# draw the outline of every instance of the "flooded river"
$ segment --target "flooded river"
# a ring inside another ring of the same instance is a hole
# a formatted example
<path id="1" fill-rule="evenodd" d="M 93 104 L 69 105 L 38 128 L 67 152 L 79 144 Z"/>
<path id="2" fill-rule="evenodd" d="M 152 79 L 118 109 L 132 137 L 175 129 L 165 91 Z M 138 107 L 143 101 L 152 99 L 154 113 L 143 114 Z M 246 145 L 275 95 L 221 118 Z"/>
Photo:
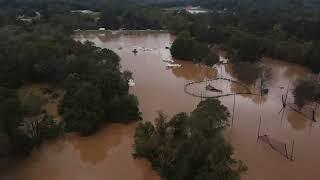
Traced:
<path id="1" fill-rule="evenodd" d="M 269 85 L 269 93 L 261 99 L 259 96 L 245 95 L 235 95 L 234 123 L 226 130 L 225 135 L 235 148 L 235 157 L 245 162 L 249 169 L 247 173 L 242 176 L 244 180 L 299 180 L 306 179 L 311 180 L 320 179 L 320 154 L 320 126 L 318 122 L 313 122 L 288 107 L 282 112 L 281 97 L 286 91 L 289 82 L 293 82 L 297 78 L 306 76 L 309 72 L 300 66 L 265 58 L 263 61 L 265 65 L 272 68 L 272 79 Z M 130 88 L 130 92 L 138 97 L 144 121 L 153 121 L 158 112 L 162 111 L 170 116 L 182 111 L 189 112 L 193 110 L 201 99 L 185 93 L 184 85 L 189 82 L 215 78 L 220 76 L 233 78 L 227 66 L 223 65 L 213 68 L 209 68 L 183 61 L 174 61 L 182 67 L 166 68 L 167 63 L 162 61 L 171 58 L 169 48 L 174 37 L 165 32 L 108 33 L 100 32 L 78 32 L 74 38 L 83 42 L 87 40 L 93 42 L 99 47 L 112 49 L 122 58 L 121 63 L 122 69 L 132 71 L 136 86 Z M 146 160 L 136 160 L 131 156 L 134 132 L 136 123 L 130 124 L 110 124 L 101 129 L 96 135 L 88 137 L 80 137 L 74 134 L 68 134 L 65 138 L 47 142 L 41 146 L 39 150 L 34 151 L 31 156 L 8 170 L 5 177 L 11 180 L 67 180 L 71 179 L 82 180 L 153 180 L 161 179 Z M 257 140 L 260 117 L 261 121 L 260 135 L 265 135 L 285 146 L 290 158 L 293 139 L 294 141 L 293 162 L 265 143 Z M 219 99 L 232 113 L 234 100 L 234 96 L 227 96 Z M 222 81 L 220 87 L 229 93 L 234 93 L 237 88 L 231 84 L 224 85 Z M 288 102 L 293 103 L 292 84 L 289 88 Z M 206 94 L 205 88 L 194 87 L 193 91 L 202 91 Z M 135 48 L 139 52 L 135 54 L 132 52 Z"/>

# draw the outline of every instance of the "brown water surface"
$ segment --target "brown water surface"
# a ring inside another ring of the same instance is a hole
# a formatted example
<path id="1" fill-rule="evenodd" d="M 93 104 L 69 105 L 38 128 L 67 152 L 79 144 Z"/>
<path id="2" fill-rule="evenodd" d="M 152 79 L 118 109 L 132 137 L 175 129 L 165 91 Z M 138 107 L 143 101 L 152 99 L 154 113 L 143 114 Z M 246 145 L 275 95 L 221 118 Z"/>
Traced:
<path id="1" fill-rule="evenodd" d="M 299 66 L 266 58 L 262 61 L 272 69 L 272 79 L 269 86 L 269 94 L 261 99 L 259 96 L 241 95 L 236 96 L 234 121 L 231 127 L 226 130 L 226 137 L 234 146 L 236 158 L 244 161 L 249 169 L 247 174 L 243 175 L 243 179 L 248 180 L 310 180 L 320 179 L 320 139 L 320 128 L 318 122 L 313 123 L 308 119 L 288 108 L 281 112 L 281 95 L 285 93 L 288 83 L 305 76 L 310 72 Z M 184 93 L 184 86 L 187 82 L 203 80 L 220 76 L 233 78 L 228 68 L 223 65 L 213 68 L 208 68 L 183 61 L 174 61 L 182 66 L 171 69 L 166 68 L 166 63 L 161 60 L 171 58 L 169 50 L 164 48 L 172 43 L 174 37 L 164 32 L 115 33 L 105 32 L 78 32 L 74 38 L 83 42 L 87 40 L 94 42 L 98 47 L 110 48 L 120 55 L 122 69 L 132 71 L 136 86 L 130 88 L 130 92 L 138 97 L 144 121 L 153 121 L 159 110 L 169 115 L 172 115 L 182 111 L 189 112 L 195 108 L 201 99 Z M 104 179 L 117 180 L 147 180 L 160 179 L 146 160 L 135 160 L 131 155 L 134 131 L 136 123 L 127 125 L 113 124 L 108 125 L 95 135 L 88 137 L 80 137 L 74 134 L 68 134 L 65 138 L 45 143 L 39 150 L 33 152 L 31 156 L 6 173 L 9 179 L 20 180 L 67 180 L 71 179 L 82 180 L 100 180 Z M 262 120 L 260 135 L 268 135 L 282 144 L 286 144 L 289 154 L 291 154 L 292 140 L 295 142 L 293 157 L 294 161 L 289 160 L 263 142 L 257 142 L 258 127 L 260 116 Z M 232 113 L 233 105 L 233 95 L 219 99 Z M 224 88 L 231 92 L 235 92 L 237 88 L 230 84 Z M 293 99 L 290 86 L 288 101 L 292 103 Z M 137 49 L 138 53 L 134 54 L 132 49 Z M 203 85 L 199 91 L 205 91 Z"/>

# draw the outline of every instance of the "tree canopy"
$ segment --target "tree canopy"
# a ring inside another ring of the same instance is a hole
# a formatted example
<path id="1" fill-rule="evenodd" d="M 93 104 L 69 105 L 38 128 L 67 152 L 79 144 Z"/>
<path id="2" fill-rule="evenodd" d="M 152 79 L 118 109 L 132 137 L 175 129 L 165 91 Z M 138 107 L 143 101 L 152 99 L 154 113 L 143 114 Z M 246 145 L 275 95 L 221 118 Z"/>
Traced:
<path id="1" fill-rule="evenodd" d="M 189 115 L 185 113 L 180 113 L 168 120 L 168 117 L 161 113 L 155 121 L 155 125 L 149 122 L 140 123 L 136 130 L 135 136 L 134 153 L 135 157 L 142 157 L 148 159 L 152 164 L 153 168 L 159 172 L 161 176 L 167 179 L 172 180 L 186 179 L 190 180 L 201 179 L 215 179 L 228 180 L 233 179 L 235 180 L 240 178 L 240 173 L 246 171 L 246 167 L 242 162 L 232 158 L 233 151 L 232 146 L 225 141 L 222 134 L 222 130 L 227 126 L 229 114 L 227 108 L 222 105 L 219 100 L 213 99 L 209 99 L 200 102 L 196 109 Z"/>
<path id="2" fill-rule="evenodd" d="M 320 84 L 318 80 L 314 78 L 305 78 L 297 81 L 293 92 L 294 96 L 294 101 L 300 108 L 307 104 L 315 102 L 320 103 Z"/>

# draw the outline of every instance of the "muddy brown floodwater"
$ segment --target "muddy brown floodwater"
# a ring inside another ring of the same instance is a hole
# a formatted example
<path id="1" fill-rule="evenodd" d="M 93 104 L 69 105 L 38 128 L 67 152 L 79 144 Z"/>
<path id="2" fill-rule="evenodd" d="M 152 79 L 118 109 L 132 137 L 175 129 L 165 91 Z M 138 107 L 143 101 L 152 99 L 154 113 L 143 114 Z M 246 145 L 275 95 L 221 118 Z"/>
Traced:
<path id="1" fill-rule="evenodd" d="M 313 180 L 320 179 L 320 127 L 318 122 L 313 123 L 302 115 L 287 108 L 281 114 L 281 95 L 285 93 L 288 82 L 310 74 L 307 70 L 299 66 L 265 58 L 263 63 L 272 68 L 272 77 L 269 94 L 261 99 L 257 96 L 241 95 L 236 95 L 234 122 L 231 127 L 226 129 L 225 135 L 234 147 L 235 157 L 245 162 L 249 170 L 242 178 L 246 180 Z M 144 121 L 153 121 L 159 110 L 170 116 L 179 112 L 191 112 L 201 99 L 184 93 L 184 85 L 188 82 L 221 76 L 233 78 L 228 68 L 224 65 L 213 68 L 208 68 L 183 61 L 174 61 L 182 66 L 171 69 L 166 68 L 166 63 L 162 60 L 171 58 L 169 50 L 165 48 L 170 45 L 174 38 L 166 32 L 125 32 L 121 33 L 99 32 L 77 32 L 74 37 L 77 41 L 93 41 L 97 47 L 109 48 L 120 54 L 122 69 L 132 71 L 136 86 L 130 88 L 130 92 L 138 97 Z M 131 156 L 134 132 L 136 123 L 130 124 L 110 124 L 101 129 L 96 135 L 88 137 L 80 137 L 74 134 L 68 134 L 65 138 L 46 142 L 28 158 L 19 163 L 14 167 L 9 168 L 4 176 L 11 180 L 67 180 L 71 179 L 82 180 L 103 180 L 107 179 L 114 180 L 151 180 L 160 179 L 156 172 L 152 170 L 150 164 L 144 160 L 136 160 Z M 295 143 L 293 154 L 294 161 L 289 160 L 266 144 L 257 140 L 257 135 L 260 115 L 262 119 L 260 135 L 266 134 L 285 145 L 291 155 L 291 146 L 293 139 Z M 219 99 L 232 113 L 233 105 L 233 95 Z M 229 84 L 225 88 L 232 92 L 237 88 Z M 293 102 L 291 85 L 289 93 L 288 101 Z M 194 90 L 207 92 L 202 88 L 197 87 Z M 133 53 L 133 49 L 137 49 L 138 53 Z"/>

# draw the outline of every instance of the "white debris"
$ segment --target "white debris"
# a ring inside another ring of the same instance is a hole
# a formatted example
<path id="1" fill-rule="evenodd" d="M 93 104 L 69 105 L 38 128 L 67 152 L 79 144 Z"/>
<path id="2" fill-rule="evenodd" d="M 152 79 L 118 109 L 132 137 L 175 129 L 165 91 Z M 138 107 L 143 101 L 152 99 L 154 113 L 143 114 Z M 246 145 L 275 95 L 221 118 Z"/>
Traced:
<path id="1" fill-rule="evenodd" d="M 169 63 L 173 63 L 174 61 L 171 59 L 164 59 L 161 61 Z"/>
<path id="2" fill-rule="evenodd" d="M 219 59 L 220 62 L 226 64 L 224 63 L 228 63 L 228 59 L 222 56 L 220 56 Z"/>
<path id="3" fill-rule="evenodd" d="M 170 67 L 181 67 L 181 65 L 179 64 L 171 64 L 169 63 L 165 66 Z"/>
<path id="4" fill-rule="evenodd" d="M 130 87 L 136 86 L 135 85 L 135 83 L 133 79 L 129 79 L 128 84 Z"/>

